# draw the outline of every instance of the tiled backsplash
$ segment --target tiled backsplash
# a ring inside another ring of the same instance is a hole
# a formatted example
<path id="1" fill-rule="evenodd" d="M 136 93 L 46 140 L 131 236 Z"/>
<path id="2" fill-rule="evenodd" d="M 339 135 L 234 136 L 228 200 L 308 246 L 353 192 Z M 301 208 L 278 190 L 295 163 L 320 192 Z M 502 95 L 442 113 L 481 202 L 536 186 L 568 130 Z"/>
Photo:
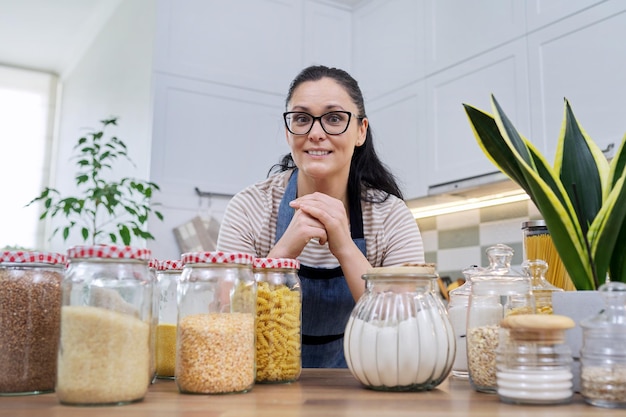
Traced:
<path id="1" fill-rule="evenodd" d="M 426 261 L 435 263 L 440 277 L 449 276 L 452 281 L 463 277 L 462 270 L 471 265 L 489 266 L 485 250 L 494 244 L 503 243 L 513 248 L 514 252 L 512 266 L 521 272 L 520 267 L 523 260 L 522 232 L 521 228 L 522 222 L 542 218 L 531 200 L 503 205 L 420 219 L 417 220 L 424 243 Z"/>

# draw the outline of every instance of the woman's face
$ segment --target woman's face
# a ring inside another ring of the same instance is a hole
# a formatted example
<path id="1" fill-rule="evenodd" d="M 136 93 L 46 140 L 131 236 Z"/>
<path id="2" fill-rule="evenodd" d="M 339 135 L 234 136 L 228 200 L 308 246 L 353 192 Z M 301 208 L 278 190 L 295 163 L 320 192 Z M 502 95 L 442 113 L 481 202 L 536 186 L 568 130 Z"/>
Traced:
<path id="1" fill-rule="evenodd" d="M 307 134 L 299 135 L 293 134 L 286 129 L 287 141 L 291 149 L 292 156 L 296 165 L 302 173 L 312 178 L 322 180 L 335 179 L 347 182 L 351 160 L 355 147 L 363 144 L 366 136 L 368 121 L 364 118 L 361 124 L 357 118 L 359 114 L 356 105 L 343 87 L 331 78 L 323 78 L 316 81 L 308 81 L 301 84 L 295 89 L 288 104 L 288 111 L 306 112 L 316 117 L 332 111 L 347 111 L 353 114 L 345 132 L 337 135 L 330 135 L 326 133 L 320 124 L 320 120 L 315 121 L 311 129 Z"/>

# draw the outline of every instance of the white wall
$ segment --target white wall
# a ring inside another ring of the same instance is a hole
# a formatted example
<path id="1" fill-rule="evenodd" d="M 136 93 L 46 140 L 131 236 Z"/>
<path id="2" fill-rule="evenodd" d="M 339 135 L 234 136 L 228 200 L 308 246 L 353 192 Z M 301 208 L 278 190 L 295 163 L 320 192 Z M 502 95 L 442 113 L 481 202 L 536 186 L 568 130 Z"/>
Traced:
<path id="1" fill-rule="evenodd" d="M 74 194 L 75 188 L 74 183 L 75 165 L 70 161 L 72 149 L 79 137 L 89 130 L 101 128 L 100 120 L 114 116 L 118 117 L 118 127 L 109 130 L 127 144 L 131 158 L 137 167 L 121 162 L 113 178 L 118 179 L 127 176 L 143 179 L 149 179 L 152 126 L 151 87 L 153 47 L 156 8 L 154 0 L 123 1 L 83 56 L 70 73 L 63 76 L 60 102 L 57 138 L 58 146 L 55 157 L 51 185 L 66 195 Z M 48 249 L 63 252 L 70 245 L 83 243 L 77 234 L 65 243 L 59 236 L 51 242 L 46 241 Z M 50 236 L 51 232 L 58 223 L 56 221 L 48 226 L 46 236 Z"/>

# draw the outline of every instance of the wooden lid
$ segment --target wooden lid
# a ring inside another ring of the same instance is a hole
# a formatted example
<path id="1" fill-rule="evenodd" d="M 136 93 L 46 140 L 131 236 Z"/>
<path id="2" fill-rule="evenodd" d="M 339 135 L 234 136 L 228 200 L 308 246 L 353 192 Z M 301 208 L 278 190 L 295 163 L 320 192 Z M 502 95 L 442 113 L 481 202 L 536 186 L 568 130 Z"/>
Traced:
<path id="1" fill-rule="evenodd" d="M 406 263 L 397 266 L 383 267 L 378 267 L 372 268 L 367 271 L 367 274 L 427 274 L 432 275 L 436 274 L 435 263 Z"/>
<path id="2" fill-rule="evenodd" d="M 575 323 L 571 318 L 561 315 L 535 314 L 520 314 L 518 315 L 510 315 L 504 318 L 500 323 L 501 327 L 509 329 L 511 337 L 517 340 L 524 341 L 541 341 L 553 343 L 563 343 L 565 330 L 575 327 Z"/>

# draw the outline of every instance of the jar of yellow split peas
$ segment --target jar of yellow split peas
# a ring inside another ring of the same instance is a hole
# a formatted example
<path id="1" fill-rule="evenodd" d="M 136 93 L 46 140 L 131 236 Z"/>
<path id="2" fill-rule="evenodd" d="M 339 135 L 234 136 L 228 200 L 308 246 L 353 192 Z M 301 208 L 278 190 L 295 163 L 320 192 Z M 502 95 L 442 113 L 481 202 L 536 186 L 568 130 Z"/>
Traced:
<path id="1" fill-rule="evenodd" d="M 297 272 L 299 268 L 299 263 L 296 259 L 276 258 L 255 258 L 253 265 L 254 276 L 257 283 L 256 357 L 256 364 L 257 368 L 256 383 L 286 383 L 295 381 L 299 378 L 301 371 L 301 291 L 300 282 Z"/>
<path id="2" fill-rule="evenodd" d="M 158 322 L 156 330 L 156 370 L 157 378 L 166 379 L 173 379 L 175 374 L 176 343 L 177 319 L 177 294 L 178 284 L 183 268 L 183 264 L 181 260 L 162 260 L 157 263 L 156 269 L 158 308 Z"/>

